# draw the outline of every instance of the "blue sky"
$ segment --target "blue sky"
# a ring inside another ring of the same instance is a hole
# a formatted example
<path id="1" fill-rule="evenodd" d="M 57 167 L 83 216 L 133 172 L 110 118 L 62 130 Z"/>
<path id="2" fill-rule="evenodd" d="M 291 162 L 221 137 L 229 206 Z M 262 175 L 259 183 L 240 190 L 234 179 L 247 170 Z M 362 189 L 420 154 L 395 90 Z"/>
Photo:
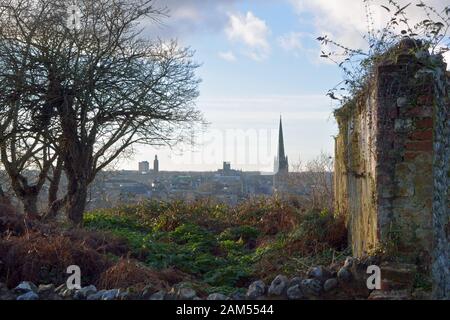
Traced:
<path id="1" fill-rule="evenodd" d="M 138 161 L 153 159 L 156 153 L 159 157 L 161 170 L 215 170 L 220 167 L 223 161 L 231 161 L 233 169 L 271 171 L 277 145 L 277 128 L 280 115 L 283 116 L 285 146 L 291 165 L 300 159 L 304 162 L 315 157 L 322 151 L 332 154 L 334 147 L 333 135 L 338 132 L 331 112 L 336 106 L 324 94 L 341 80 L 341 74 L 337 67 L 319 59 L 320 48 L 315 38 L 324 34 L 329 34 L 339 41 L 354 47 L 364 47 L 362 36 L 365 31 L 364 7 L 361 0 L 162 0 L 156 0 L 156 5 L 167 6 L 171 16 L 161 24 L 147 29 L 148 34 L 177 39 L 181 45 L 190 47 L 196 51 L 195 60 L 202 64 L 197 73 L 203 80 L 197 105 L 210 124 L 206 131 L 197 139 L 197 147 L 179 146 L 174 150 L 166 148 L 137 147 L 134 157 L 121 162 L 118 166 L 127 169 L 136 169 Z M 374 3 L 375 17 L 379 12 L 379 4 Z M 430 4 L 440 4 L 440 0 L 429 0 Z"/>

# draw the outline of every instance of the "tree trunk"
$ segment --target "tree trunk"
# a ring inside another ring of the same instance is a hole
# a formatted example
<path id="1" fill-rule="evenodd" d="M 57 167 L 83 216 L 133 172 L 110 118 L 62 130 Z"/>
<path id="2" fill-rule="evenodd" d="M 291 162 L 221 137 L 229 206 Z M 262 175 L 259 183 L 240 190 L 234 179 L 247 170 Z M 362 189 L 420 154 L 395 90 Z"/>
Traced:
<path id="1" fill-rule="evenodd" d="M 27 193 L 21 197 L 21 201 L 22 201 L 24 207 L 24 211 L 25 215 L 29 218 L 37 218 L 39 215 L 37 203 L 38 201 L 38 194 L 32 193 Z"/>
<path id="2" fill-rule="evenodd" d="M 86 141 L 85 131 L 83 134 L 78 134 L 77 113 L 73 107 L 74 98 L 71 94 L 63 96 L 62 100 L 57 106 L 62 128 L 62 134 L 64 138 L 62 145 L 63 152 L 61 161 L 62 160 L 64 164 L 64 171 L 68 181 L 65 209 L 66 216 L 75 227 L 82 227 L 84 213 L 88 191 L 88 186 L 91 181 L 92 159 L 94 140 L 90 141 Z M 61 89 L 61 83 L 55 80 L 51 85 L 58 95 Z"/>
<path id="3" fill-rule="evenodd" d="M 61 209 L 62 208 L 63 208 L 67 200 L 67 197 L 63 197 L 65 198 L 55 200 L 50 204 L 49 205 L 46 212 L 44 213 L 43 218 L 45 221 L 49 221 L 53 219 L 57 216 Z"/>
<path id="4" fill-rule="evenodd" d="M 50 208 L 54 202 L 58 199 L 58 194 L 61 177 L 63 166 L 63 162 L 59 159 L 58 158 L 57 164 L 54 170 L 53 171 L 53 176 L 50 182 L 48 194 L 48 207 Z"/>
<path id="5" fill-rule="evenodd" d="M 67 198 L 66 205 L 65 203 L 67 217 L 71 221 L 73 225 L 77 227 L 81 227 L 83 223 L 83 219 L 86 202 L 88 191 L 88 185 L 87 181 L 81 181 L 84 179 L 77 179 L 70 176 L 69 182 Z"/>
<path id="6" fill-rule="evenodd" d="M 63 167 L 63 161 L 59 158 L 58 158 L 56 166 L 53 171 L 53 176 L 50 180 L 50 184 L 48 194 L 48 204 L 47 211 L 43 216 L 45 220 L 50 220 L 56 217 L 61 209 L 64 205 L 66 201 L 66 198 L 58 199 L 58 194 L 60 183 Z"/>

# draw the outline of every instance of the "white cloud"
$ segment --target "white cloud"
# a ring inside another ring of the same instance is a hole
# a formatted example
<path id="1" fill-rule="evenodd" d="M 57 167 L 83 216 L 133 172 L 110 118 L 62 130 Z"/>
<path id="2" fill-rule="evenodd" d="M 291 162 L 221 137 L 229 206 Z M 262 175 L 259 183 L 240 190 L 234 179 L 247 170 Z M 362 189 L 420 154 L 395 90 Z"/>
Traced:
<path id="1" fill-rule="evenodd" d="M 327 35 L 341 43 L 348 46 L 358 48 L 364 47 L 365 42 L 362 36 L 366 29 L 366 19 L 363 1 L 355 0 L 341 0 L 337 1 L 321 0 L 310 1 L 296 0 L 291 0 L 298 13 L 311 12 L 314 17 L 314 23 L 317 35 Z"/>
<path id="2" fill-rule="evenodd" d="M 444 54 L 444 60 L 446 61 L 447 65 L 447 70 L 450 70 L 450 51 L 449 51 L 445 53 Z"/>
<path id="3" fill-rule="evenodd" d="M 304 33 L 298 32 L 290 32 L 290 33 L 283 35 L 278 38 L 278 42 L 282 49 L 286 51 L 293 52 L 296 56 L 300 51 L 304 50 L 304 46 L 302 44 L 302 39 L 305 35 Z"/>
<path id="4" fill-rule="evenodd" d="M 228 26 L 226 27 L 225 32 L 229 40 L 241 43 L 246 47 L 245 54 L 256 61 L 264 60 L 270 53 L 270 46 L 268 40 L 270 34 L 270 30 L 265 21 L 257 17 L 252 12 L 248 12 L 244 15 L 239 13 L 237 14 L 230 14 Z"/>
<path id="5" fill-rule="evenodd" d="M 193 33 L 212 32 L 220 32 L 227 23 L 228 19 L 227 12 L 231 11 L 240 0 L 216 0 L 212 1 L 198 0 L 154 0 L 153 5 L 158 8 L 165 9 L 168 13 L 169 18 L 162 18 L 160 22 L 155 24 L 154 21 L 148 20 L 145 24 L 147 35 L 153 37 L 156 33 L 159 37 L 168 38 L 173 38 L 184 37 Z"/>
<path id="6" fill-rule="evenodd" d="M 367 49 L 368 45 L 362 35 L 366 35 L 368 30 L 365 3 L 363 0 L 341 0 L 337 1 L 321 0 L 308 1 L 302 0 L 289 0 L 302 19 L 304 13 L 309 13 L 313 15 L 315 30 L 317 36 L 326 35 L 341 44 L 348 47 L 358 49 Z M 392 16 L 380 5 L 386 5 L 387 0 L 372 0 L 369 8 L 372 13 L 375 31 L 385 26 L 387 21 Z M 406 11 L 412 25 L 426 18 L 426 16 L 422 9 L 416 6 L 414 1 Z M 445 7 L 447 1 L 437 0 L 424 0 L 424 2 L 440 11 Z M 398 0 L 400 6 L 404 6 L 411 2 L 410 0 Z"/>
<path id="7" fill-rule="evenodd" d="M 219 57 L 224 60 L 230 62 L 235 62 L 237 60 L 236 57 L 232 51 L 227 51 L 229 52 L 219 52 Z"/>

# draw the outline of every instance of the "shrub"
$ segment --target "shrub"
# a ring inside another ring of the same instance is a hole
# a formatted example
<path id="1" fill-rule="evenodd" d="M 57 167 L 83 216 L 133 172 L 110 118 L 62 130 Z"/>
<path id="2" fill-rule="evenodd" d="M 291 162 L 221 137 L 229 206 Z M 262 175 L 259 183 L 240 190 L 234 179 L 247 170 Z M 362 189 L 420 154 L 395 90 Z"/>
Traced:
<path id="1" fill-rule="evenodd" d="M 10 204 L 0 202 L 0 234 L 9 233 L 15 235 L 20 235 L 24 233 L 26 229 L 25 223 L 23 217 L 23 216 L 17 214 L 14 209 Z"/>
<path id="2" fill-rule="evenodd" d="M 319 253 L 325 249 L 330 248 L 337 250 L 344 250 L 347 246 L 347 231 L 344 219 L 341 216 L 337 217 L 327 211 L 312 210 L 303 214 L 299 226 L 292 232 L 288 236 L 286 247 L 289 255 L 295 252 L 307 255 L 315 254 Z"/>

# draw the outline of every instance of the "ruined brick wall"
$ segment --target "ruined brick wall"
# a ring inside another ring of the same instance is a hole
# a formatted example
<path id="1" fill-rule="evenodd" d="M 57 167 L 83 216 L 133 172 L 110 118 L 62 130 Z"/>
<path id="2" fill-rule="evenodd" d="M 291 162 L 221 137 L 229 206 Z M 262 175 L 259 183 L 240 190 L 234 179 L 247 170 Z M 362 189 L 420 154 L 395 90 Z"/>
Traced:
<path id="1" fill-rule="evenodd" d="M 423 64 L 405 51 L 399 51 L 394 60 L 379 65 L 365 90 L 335 113 L 339 128 L 335 149 L 335 207 L 338 212 L 346 215 L 354 256 L 362 256 L 380 247 L 394 249 L 404 259 L 418 264 L 425 268 L 429 268 L 438 250 L 445 261 L 449 256 L 447 241 L 437 250 L 438 230 L 441 226 L 436 226 L 437 214 L 441 223 L 446 222 L 447 234 L 443 236 L 448 239 L 448 201 L 449 177 L 448 173 L 449 151 L 449 126 L 448 97 L 443 97 L 437 86 L 435 74 L 424 68 Z M 441 65 L 437 69 L 445 71 L 445 65 Z M 449 83 L 446 77 L 445 86 Z"/>
<path id="2" fill-rule="evenodd" d="M 346 214 L 353 251 L 357 256 L 361 256 L 365 252 L 376 247 L 378 240 L 377 230 L 376 193 L 375 179 L 376 175 L 376 134 L 377 108 L 373 105 L 377 103 L 374 90 L 369 90 L 336 112 L 340 134 L 336 137 L 335 150 L 335 174 L 334 178 L 336 210 Z"/>

